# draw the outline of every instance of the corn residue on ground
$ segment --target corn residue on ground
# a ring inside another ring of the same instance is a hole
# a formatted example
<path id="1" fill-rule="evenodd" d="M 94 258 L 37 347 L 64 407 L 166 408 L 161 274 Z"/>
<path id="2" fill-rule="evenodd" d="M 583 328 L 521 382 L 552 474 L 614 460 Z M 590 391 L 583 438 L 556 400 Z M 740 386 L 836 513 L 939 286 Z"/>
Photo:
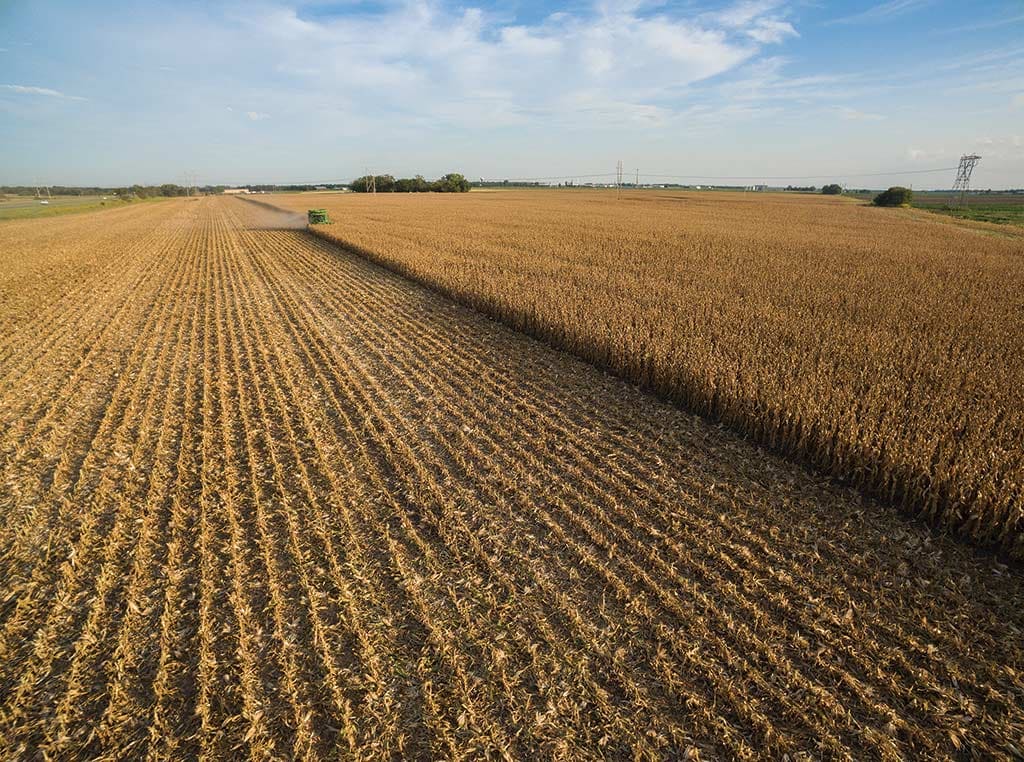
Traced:
<path id="1" fill-rule="evenodd" d="M 0 752 L 3 758 L 401 758 L 726 759 L 1011 757 L 1024 751 L 1024 588 L 1020 571 L 775 457 L 737 436 L 309 234 L 275 224 L 264 209 L 235 199 L 203 198 L 44 221 L 7 222 L 0 231 Z M 574 265 L 549 258 L 571 284 Z M 511 281 L 533 277 L 501 262 Z M 718 351 L 732 351 L 726 322 Z M 627 259 L 643 248 L 631 243 L 616 255 Z"/>

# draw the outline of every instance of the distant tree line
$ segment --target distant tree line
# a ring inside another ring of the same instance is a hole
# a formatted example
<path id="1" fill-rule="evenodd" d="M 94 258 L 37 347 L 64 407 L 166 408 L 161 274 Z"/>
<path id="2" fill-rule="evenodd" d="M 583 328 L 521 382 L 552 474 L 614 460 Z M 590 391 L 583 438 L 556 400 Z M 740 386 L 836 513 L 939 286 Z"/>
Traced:
<path id="1" fill-rule="evenodd" d="M 390 175 L 369 175 L 358 178 L 348 185 L 351 191 L 363 193 L 370 192 L 371 188 L 379 193 L 392 193 L 396 192 L 407 193 L 429 192 L 454 193 L 468 192 L 471 186 L 470 182 L 461 174 L 455 173 L 449 173 L 437 180 L 431 181 L 425 180 L 423 176 L 418 175 L 412 178 L 395 178 Z"/>
<path id="2" fill-rule="evenodd" d="M 115 187 L 87 186 L 63 186 L 57 185 L 41 186 L 0 186 L 0 193 L 24 196 L 34 196 L 39 190 L 45 197 L 47 189 L 51 195 L 70 196 L 115 195 L 122 189 Z"/>
<path id="3" fill-rule="evenodd" d="M 111 186 L 0 186 L 0 194 L 27 196 L 34 196 L 38 190 L 45 195 L 48 188 L 50 194 L 56 196 L 71 196 L 100 195 L 117 196 L 125 198 L 146 198 L 184 196 L 189 194 L 196 195 L 220 194 L 231 185 L 207 185 L 192 187 L 190 192 L 187 187 L 171 183 L 156 185 L 144 185 L 138 184 L 123 187 Z M 308 191 L 324 189 L 333 190 L 345 189 L 348 185 L 341 183 L 329 183 L 320 185 L 308 184 L 287 185 L 273 184 L 262 184 L 243 186 L 253 191 Z"/>
<path id="4" fill-rule="evenodd" d="M 0 193 L 34 196 L 39 190 L 44 196 L 48 190 L 50 195 L 59 196 L 69 196 L 102 195 L 137 198 L 183 196 L 187 194 L 188 188 L 174 184 L 148 185 L 136 185 L 125 187 L 80 186 L 6 186 L 0 187 Z M 202 192 L 205 190 L 193 188 L 192 193 Z"/>

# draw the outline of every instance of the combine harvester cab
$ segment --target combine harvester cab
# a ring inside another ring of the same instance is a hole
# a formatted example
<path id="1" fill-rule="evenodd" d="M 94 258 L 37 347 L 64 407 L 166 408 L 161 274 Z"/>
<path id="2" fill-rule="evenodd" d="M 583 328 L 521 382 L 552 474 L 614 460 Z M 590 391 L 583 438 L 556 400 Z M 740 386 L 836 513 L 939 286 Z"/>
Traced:
<path id="1" fill-rule="evenodd" d="M 323 209 L 311 209 L 307 211 L 308 225 L 327 224 L 331 224 L 328 215 L 327 210 Z"/>

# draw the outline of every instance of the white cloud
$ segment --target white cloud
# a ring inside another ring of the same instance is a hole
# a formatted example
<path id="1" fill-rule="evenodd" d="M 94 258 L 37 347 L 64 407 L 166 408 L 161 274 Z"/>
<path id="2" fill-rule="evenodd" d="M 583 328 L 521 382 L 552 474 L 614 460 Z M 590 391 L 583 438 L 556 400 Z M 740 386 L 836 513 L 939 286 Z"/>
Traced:
<path id="1" fill-rule="evenodd" d="M 431 0 L 410 0 L 363 13 L 308 18 L 282 4 L 247 7 L 231 19 L 241 27 L 236 44 L 244 50 L 258 50 L 278 74 L 295 79 L 290 92 L 260 93 L 275 113 L 301 113 L 280 101 L 309 101 L 354 104 L 361 113 L 399 117 L 407 124 L 415 117 L 425 126 L 455 123 L 469 128 L 522 125 L 545 117 L 584 123 L 593 117 L 593 102 L 636 124 L 657 125 L 688 107 L 681 97 L 692 85 L 728 72 L 758 56 L 765 48 L 797 35 L 794 25 L 783 19 L 782 0 L 744 1 L 716 14 L 687 14 L 665 7 L 608 2 L 574 13 L 558 12 L 531 24 L 510 24 L 477 8 L 451 10 Z"/>
<path id="2" fill-rule="evenodd" d="M 0 85 L 0 89 L 16 93 L 30 95 L 36 95 L 71 100 L 85 101 L 85 98 L 77 96 L 67 95 L 59 91 L 49 88 L 19 85 L 4 84 Z"/>
<path id="3" fill-rule="evenodd" d="M 246 111 L 246 117 L 251 121 L 260 121 L 265 120 L 270 118 L 270 115 L 264 112 Z"/>
<path id="4" fill-rule="evenodd" d="M 738 31 L 763 44 L 779 44 L 786 38 L 800 36 L 792 24 L 784 20 L 780 0 L 746 0 L 713 14 L 706 14 L 703 18 L 728 29 Z"/>
<path id="5" fill-rule="evenodd" d="M 793 36 L 799 36 L 794 27 L 788 22 L 770 19 L 765 19 L 757 21 L 747 32 L 748 36 L 761 43 L 768 44 L 774 44 L 781 43 L 785 38 Z"/>

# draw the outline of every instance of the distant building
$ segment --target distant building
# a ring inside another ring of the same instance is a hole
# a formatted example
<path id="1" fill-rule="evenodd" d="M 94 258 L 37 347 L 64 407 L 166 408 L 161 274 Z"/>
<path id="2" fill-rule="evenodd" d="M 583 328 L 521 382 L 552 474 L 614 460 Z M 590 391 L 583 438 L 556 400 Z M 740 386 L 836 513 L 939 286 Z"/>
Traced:
<path id="1" fill-rule="evenodd" d="M 227 188 L 223 190 L 223 193 L 227 195 L 248 194 L 251 192 L 248 188 Z"/>

